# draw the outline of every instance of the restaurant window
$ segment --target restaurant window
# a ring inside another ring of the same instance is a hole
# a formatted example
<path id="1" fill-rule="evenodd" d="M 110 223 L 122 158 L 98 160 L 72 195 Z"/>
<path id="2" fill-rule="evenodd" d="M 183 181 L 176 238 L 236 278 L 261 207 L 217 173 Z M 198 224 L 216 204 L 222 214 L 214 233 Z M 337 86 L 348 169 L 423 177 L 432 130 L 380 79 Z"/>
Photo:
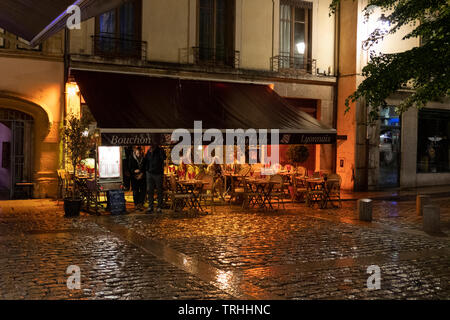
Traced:
<path id="1" fill-rule="evenodd" d="M 224 64 L 234 66 L 235 62 L 235 47 L 234 40 L 235 18 L 235 0 L 199 0 L 198 40 L 198 61 L 213 61 Z"/>
<path id="2" fill-rule="evenodd" d="M 100 55 L 107 54 L 121 56 L 140 56 L 142 48 L 141 49 L 142 9 L 142 0 L 135 0 L 126 2 L 117 8 L 99 15 L 96 19 L 96 34 L 94 46 L 96 53 Z"/>
<path id="3" fill-rule="evenodd" d="M 281 0 L 280 5 L 280 68 L 310 69 L 311 67 L 308 62 L 311 58 L 312 19 L 312 2 L 292 0 Z"/>
<path id="4" fill-rule="evenodd" d="M 424 109 L 419 110 L 418 123 L 418 135 L 417 172 L 424 173 L 429 173 L 450 172 L 450 146 L 449 142 L 450 132 L 450 111 L 433 109 Z"/>

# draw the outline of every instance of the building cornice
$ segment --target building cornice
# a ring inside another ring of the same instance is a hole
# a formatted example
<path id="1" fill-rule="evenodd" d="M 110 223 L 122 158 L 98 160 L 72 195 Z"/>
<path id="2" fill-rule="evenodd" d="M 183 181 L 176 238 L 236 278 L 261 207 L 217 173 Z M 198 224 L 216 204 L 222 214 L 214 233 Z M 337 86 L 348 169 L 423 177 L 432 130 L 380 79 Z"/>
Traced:
<path id="1" fill-rule="evenodd" d="M 212 81 L 229 81 L 238 82 L 267 83 L 282 82 L 327 86 L 336 86 L 336 77 L 328 76 L 320 76 L 307 74 L 297 77 L 288 77 L 278 76 L 274 73 L 269 71 L 250 70 L 242 69 L 223 69 L 221 68 L 207 69 L 193 65 L 187 65 L 153 62 L 143 62 L 138 65 L 134 64 L 120 64 L 113 61 L 109 62 L 102 60 L 94 60 L 87 56 L 72 56 L 70 66 L 72 69 L 93 70 L 108 72 L 133 74 L 160 77 L 170 77 L 211 80 Z"/>

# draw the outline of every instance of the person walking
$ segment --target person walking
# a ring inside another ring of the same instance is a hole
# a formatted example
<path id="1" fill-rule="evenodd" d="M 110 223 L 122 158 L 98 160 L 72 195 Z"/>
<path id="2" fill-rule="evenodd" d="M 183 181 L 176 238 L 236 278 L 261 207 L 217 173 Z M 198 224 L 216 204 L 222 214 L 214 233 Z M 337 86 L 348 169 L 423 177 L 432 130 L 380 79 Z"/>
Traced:
<path id="1" fill-rule="evenodd" d="M 163 190 L 164 168 L 164 164 L 166 157 L 164 150 L 160 147 L 158 143 L 154 142 L 150 147 L 145 157 L 146 175 L 148 192 L 149 206 L 147 213 L 153 213 L 154 209 L 154 191 L 156 187 L 157 192 L 158 202 L 157 212 L 160 213 L 162 212 L 163 204 Z"/>
<path id="2" fill-rule="evenodd" d="M 141 147 L 135 147 L 135 148 L 129 160 L 128 165 L 131 175 L 131 185 L 133 192 L 133 198 L 136 210 L 144 210 L 144 206 L 147 189 L 146 184 L 145 170 L 146 171 L 144 160 L 144 155 Z"/>

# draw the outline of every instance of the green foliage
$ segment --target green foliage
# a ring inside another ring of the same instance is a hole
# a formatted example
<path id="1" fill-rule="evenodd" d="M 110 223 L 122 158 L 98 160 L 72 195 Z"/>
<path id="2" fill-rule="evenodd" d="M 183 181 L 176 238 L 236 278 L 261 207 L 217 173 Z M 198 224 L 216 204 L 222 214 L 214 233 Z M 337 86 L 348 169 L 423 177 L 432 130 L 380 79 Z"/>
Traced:
<path id="1" fill-rule="evenodd" d="M 88 128 L 88 122 L 85 120 L 81 120 L 73 116 L 69 116 L 66 121 L 65 125 L 61 131 L 61 137 L 74 170 L 80 165 L 83 159 L 87 158 L 92 147 L 92 142 L 91 138 L 87 135 L 85 133 Z M 72 197 L 75 197 L 75 191 Z"/>
<path id="2" fill-rule="evenodd" d="M 303 163 L 307 160 L 309 156 L 309 152 L 308 148 L 302 145 L 292 145 L 288 147 L 287 155 L 287 159 L 293 164 L 299 164 Z"/>
<path id="3" fill-rule="evenodd" d="M 371 109 L 369 116 L 372 121 L 378 118 L 379 110 L 387 105 L 385 100 L 392 94 L 402 88 L 408 88 L 413 89 L 411 95 L 397 107 L 397 112 L 401 113 L 412 107 L 423 108 L 428 101 L 441 101 L 450 93 L 450 48 L 449 44 L 450 38 L 450 1 L 446 0 L 369 0 L 364 12 L 367 18 L 371 13 L 371 9 L 374 5 L 379 7 L 383 10 L 393 10 L 385 17 L 390 23 L 390 29 L 387 34 L 392 34 L 398 31 L 402 26 L 411 25 L 416 27 L 402 39 L 421 38 L 422 45 L 403 52 L 392 54 L 371 54 L 370 62 L 363 68 L 362 73 L 365 79 L 358 88 L 346 101 L 347 111 L 351 102 L 364 98 Z M 369 46 L 382 40 L 386 35 L 375 30 L 366 41 Z M 334 14 L 338 8 L 341 0 L 333 0 L 330 6 L 330 14 Z"/>

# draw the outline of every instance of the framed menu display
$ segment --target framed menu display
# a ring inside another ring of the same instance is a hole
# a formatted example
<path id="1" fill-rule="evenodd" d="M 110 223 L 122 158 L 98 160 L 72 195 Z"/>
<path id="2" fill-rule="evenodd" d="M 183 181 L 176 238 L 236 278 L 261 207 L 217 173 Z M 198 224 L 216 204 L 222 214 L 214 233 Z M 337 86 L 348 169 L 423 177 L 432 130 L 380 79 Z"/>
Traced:
<path id="1" fill-rule="evenodd" d="M 117 180 L 122 180 L 121 155 L 121 147 L 116 147 L 100 146 L 98 149 L 98 171 L 100 179 Z"/>

